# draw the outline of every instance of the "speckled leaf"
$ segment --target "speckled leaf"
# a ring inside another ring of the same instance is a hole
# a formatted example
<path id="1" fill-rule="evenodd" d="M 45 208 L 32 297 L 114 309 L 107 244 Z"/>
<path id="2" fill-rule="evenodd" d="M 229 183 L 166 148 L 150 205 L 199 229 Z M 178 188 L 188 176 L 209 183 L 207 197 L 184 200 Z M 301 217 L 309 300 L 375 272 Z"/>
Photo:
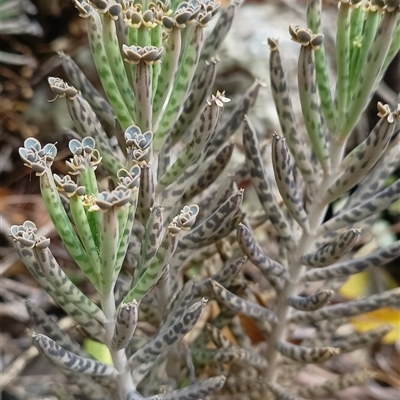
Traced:
<path id="1" fill-rule="evenodd" d="M 193 135 L 190 140 L 183 149 L 176 160 L 168 169 L 164 175 L 158 181 L 156 189 L 156 194 L 161 192 L 165 188 L 178 179 L 178 178 L 192 163 L 198 155 L 202 153 L 211 135 L 214 131 L 222 109 L 217 102 L 217 97 L 207 102 L 207 103 L 202 112 L 198 121 L 197 121 Z"/>
<path id="2" fill-rule="evenodd" d="M 306 398 L 315 398 L 319 399 L 327 397 L 331 395 L 336 395 L 338 391 L 345 389 L 352 386 L 358 386 L 365 385 L 373 376 L 372 371 L 359 371 L 352 373 L 347 373 L 336 378 L 330 378 L 328 381 L 321 385 L 314 385 L 310 387 L 306 387 L 300 388 L 298 393 Z"/>
<path id="3" fill-rule="evenodd" d="M 233 347 L 233 345 L 226 336 L 224 336 L 222 332 L 217 328 L 211 324 L 207 324 L 206 329 L 207 327 L 207 332 L 209 333 L 211 341 L 214 343 L 217 348 L 228 348 Z"/>
<path id="4" fill-rule="evenodd" d="M 131 339 L 133 335 L 136 328 L 138 317 L 138 306 L 136 301 L 132 301 L 131 303 L 127 304 L 122 304 L 118 307 L 114 332 L 111 342 L 111 348 L 114 350 L 119 350 L 123 349 L 127 346 Z"/>
<path id="5" fill-rule="evenodd" d="M 59 53 L 64 70 L 67 75 L 69 82 L 81 92 L 83 97 L 88 101 L 96 115 L 105 121 L 111 126 L 114 126 L 116 121 L 116 116 L 111 106 L 96 89 L 87 78 L 75 62 L 68 56 L 63 53 Z"/>
<path id="6" fill-rule="evenodd" d="M 316 268 L 324 267 L 332 264 L 336 262 L 350 251 L 356 243 L 361 233 L 359 230 L 351 229 L 346 231 L 340 235 L 334 240 L 330 243 L 315 252 L 302 255 L 300 259 L 301 263 L 308 266 Z"/>
<path id="7" fill-rule="evenodd" d="M 169 167 L 171 162 L 171 158 L 172 140 L 170 135 L 168 135 L 165 142 L 160 151 L 158 155 L 157 170 L 157 179 L 158 179 L 163 175 L 164 175 L 167 170 Z"/>
<path id="8" fill-rule="evenodd" d="M 82 313 L 87 314 L 88 318 L 93 318 L 102 324 L 106 323 L 106 318 L 102 310 L 80 291 L 72 282 L 61 268 L 48 247 L 50 241 L 49 239 L 47 244 L 44 239 L 33 248 L 34 256 L 47 280 L 67 301 L 73 304 L 82 311 Z"/>
<path id="9" fill-rule="evenodd" d="M 266 381 L 265 384 L 268 388 L 274 395 L 276 400 L 305 400 L 305 399 L 297 395 L 293 394 L 287 389 L 280 385 L 279 384 Z"/>
<path id="10" fill-rule="evenodd" d="M 217 282 L 221 285 L 228 288 L 231 282 L 242 270 L 244 266 L 247 261 L 247 257 L 237 256 L 228 260 L 219 271 L 212 275 L 210 279 Z M 199 295 L 207 296 L 209 292 L 209 284 L 207 279 L 198 284 L 196 288 L 196 295 L 201 296 Z"/>
<path id="11" fill-rule="evenodd" d="M 94 360 L 78 356 L 72 353 L 60 346 L 46 335 L 38 334 L 33 334 L 33 341 L 36 347 L 50 360 L 58 366 L 82 373 L 94 376 L 102 376 L 117 375 L 117 370 L 111 365 L 105 364 Z"/>
<path id="12" fill-rule="evenodd" d="M 182 229 L 187 229 L 195 222 L 198 211 L 198 206 L 194 205 L 189 206 L 185 206 L 169 225 L 165 231 L 162 241 L 151 263 L 135 285 L 125 297 L 124 301 L 129 302 L 135 299 L 139 302 L 146 294 L 157 282 L 161 276 L 166 265 L 170 262 L 172 257 L 174 254 L 181 236 Z"/>
<path id="13" fill-rule="evenodd" d="M 198 119 L 202 105 L 204 104 L 205 100 L 211 93 L 216 74 L 216 65 L 217 63 L 214 59 L 209 62 L 207 62 L 197 81 L 193 83 L 193 88 L 190 92 L 184 103 L 182 112 L 173 126 L 171 133 L 172 142 L 175 143 L 180 139 L 183 134 L 190 131 L 192 126 Z"/>
<path id="14" fill-rule="evenodd" d="M 137 216 L 144 226 L 150 214 L 150 211 L 154 204 L 155 188 L 152 167 L 150 164 L 144 164 L 140 166 L 141 168 L 141 174 L 139 194 L 138 203 Z"/>
<path id="15" fill-rule="evenodd" d="M 119 220 L 119 240 L 115 266 L 113 280 L 116 281 L 118 277 L 126 257 L 132 234 L 132 230 L 134 225 L 137 206 L 138 200 L 138 187 L 140 183 L 136 181 L 137 186 L 132 188 L 131 189 L 131 196 L 129 204 L 127 205 L 123 214 L 125 220 Z M 118 217 L 121 209 L 117 211 Z M 141 170 L 137 169 L 137 173 Z M 136 178 L 139 175 L 135 175 Z"/>
<path id="16" fill-rule="evenodd" d="M 40 176 L 40 184 L 42 196 L 48 212 L 54 225 L 60 237 L 68 252 L 95 287 L 98 287 L 98 277 L 81 243 L 75 233 L 72 225 L 65 211 L 52 176 L 50 170 L 49 170 Z"/>
<path id="17" fill-rule="evenodd" d="M 36 279 L 40 285 L 60 306 L 65 312 L 73 317 L 75 321 L 79 324 L 88 332 L 99 340 L 104 340 L 104 331 L 101 325 L 95 320 L 87 314 L 81 311 L 80 309 L 70 302 L 61 294 L 57 290 L 47 279 L 35 258 L 32 250 L 22 245 L 17 241 L 13 242 L 19 256 L 29 270 Z"/>
<path id="18" fill-rule="evenodd" d="M 231 27 L 233 19 L 237 10 L 240 6 L 243 1 L 239 0 L 231 3 L 226 7 L 221 10 L 219 18 L 215 25 L 213 30 L 206 39 L 202 49 L 201 56 L 196 72 L 196 76 L 200 75 L 204 68 L 205 63 L 211 59 L 215 55 Z"/>
<path id="19" fill-rule="evenodd" d="M 222 225 L 221 229 L 210 237 L 206 239 L 199 244 L 199 248 L 215 244 L 217 242 L 225 238 L 236 230 L 238 225 L 244 221 L 245 215 L 243 211 L 242 211 L 240 207 L 236 214 L 228 221 Z"/>
<path id="20" fill-rule="evenodd" d="M 304 279 L 307 281 L 314 281 L 328 279 L 338 278 L 349 275 L 368 270 L 375 267 L 380 267 L 390 262 L 400 256 L 400 241 L 397 241 L 379 250 L 366 256 L 349 260 L 320 269 L 316 269 L 305 272 Z"/>
<path id="21" fill-rule="evenodd" d="M 314 295 L 306 296 L 308 297 L 296 296 L 289 296 L 287 303 L 292 307 L 298 310 L 307 311 L 313 311 L 321 308 L 328 304 L 332 297 L 334 293 L 332 290 L 323 290 L 318 292 Z"/>
<path id="22" fill-rule="evenodd" d="M 339 134 L 343 141 L 348 136 L 354 127 L 367 103 L 374 86 L 380 70 L 388 52 L 396 23 L 397 12 L 385 12 L 382 18 L 378 29 L 368 53 L 366 63 L 359 69 L 358 73 L 360 74 L 346 111 L 346 120 L 342 127 Z"/>
<path id="23" fill-rule="evenodd" d="M 307 213 L 303 207 L 302 202 L 298 193 L 295 180 L 293 174 L 293 166 L 289 150 L 286 145 L 286 140 L 275 134 L 273 135 L 272 150 L 272 162 L 276 181 L 278 189 L 282 197 L 284 203 L 293 217 L 305 232 L 309 230 L 309 225 Z"/>
<path id="24" fill-rule="evenodd" d="M 341 353 L 345 353 L 353 351 L 357 349 L 362 348 L 369 346 L 374 343 L 379 343 L 386 334 L 390 332 L 394 328 L 390 325 L 386 324 L 362 333 L 356 332 L 346 336 L 340 337 L 332 342 L 332 346 L 340 348 Z"/>
<path id="25" fill-rule="evenodd" d="M 329 153 L 328 144 L 325 137 L 321 117 L 316 84 L 315 65 L 315 59 L 314 50 L 310 44 L 301 46 L 298 64 L 298 81 L 301 106 L 305 124 L 313 149 L 324 171 L 328 171 L 330 167 Z"/>
<path id="26" fill-rule="evenodd" d="M 335 103 L 337 107 L 337 117 L 340 124 L 344 122 L 347 109 L 347 102 L 349 89 L 350 73 L 349 71 L 350 67 L 350 45 L 352 44 L 350 41 L 350 30 L 351 4 L 341 2 L 339 6 L 339 10 L 336 34 L 336 60 L 337 70 L 336 99 Z"/>
<path id="27" fill-rule="evenodd" d="M 208 365 L 213 363 L 217 364 L 229 364 L 239 360 L 244 356 L 244 350 L 240 348 L 216 349 L 199 348 L 195 348 L 192 353 L 195 362 L 201 365 Z"/>
<path id="28" fill-rule="evenodd" d="M 308 157 L 306 148 L 302 139 L 298 132 L 296 121 L 292 106 L 287 79 L 286 71 L 282 62 L 278 43 L 274 40 L 268 38 L 268 42 L 271 51 L 269 63 L 270 69 L 270 80 L 272 93 L 278 116 L 283 136 L 286 138 L 288 146 L 297 166 L 306 182 L 311 185 L 315 184 L 313 169 Z"/>
<path id="29" fill-rule="evenodd" d="M 379 115 L 381 119 L 374 128 L 368 137 L 348 155 L 348 158 L 343 161 L 345 168 L 343 172 L 328 189 L 326 194 L 322 200 L 324 202 L 330 202 L 336 199 L 357 184 L 370 170 L 380 157 L 388 143 L 395 129 L 396 121 L 399 117 L 398 111 L 391 113 L 388 106 L 383 106 L 378 102 Z"/>
<path id="30" fill-rule="evenodd" d="M 319 233 L 330 232 L 349 226 L 351 226 L 358 222 L 363 220 L 387 209 L 388 207 L 399 199 L 400 187 L 400 179 L 385 189 L 379 192 L 374 196 L 359 204 L 354 207 L 344 211 L 339 212 L 338 214 L 323 224 L 319 229 Z"/>
<path id="31" fill-rule="evenodd" d="M 194 279 L 191 279 L 184 284 L 171 300 L 168 305 L 166 309 L 160 326 L 169 326 L 176 322 L 184 313 L 191 303 L 196 292 L 196 283 Z"/>
<path id="32" fill-rule="evenodd" d="M 82 15 L 87 21 L 88 35 L 92 53 L 97 70 L 108 99 L 123 129 L 124 130 L 134 122 L 130 113 L 120 93 L 109 63 L 102 36 L 103 26 L 99 13 L 94 11 L 89 7 L 86 15 Z"/>
<path id="33" fill-rule="evenodd" d="M 47 389 L 50 394 L 56 397 L 57 400 L 75 400 L 75 398 L 73 394 L 65 387 L 58 383 L 52 382 L 51 382 L 47 385 Z"/>
<path id="34" fill-rule="evenodd" d="M 102 157 L 102 161 L 104 165 L 113 175 L 116 175 L 119 169 L 123 168 L 123 165 L 116 156 L 114 151 L 110 145 L 108 138 L 98 118 L 88 103 L 81 95 L 78 94 L 72 98 L 67 98 L 67 104 L 70 115 L 76 128 L 82 137 L 90 136 L 94 138 L 96 142 L 96 147 L 99 151 Z"/>
<path id="35" fill-rule="evenodd" d="M 293 313 L 290 319 L 291 322 L 300 323 L 316 322 L 328 319 L 333 319 L 353 316 L 376 310 L 383 307 L 392 306 L 398 306 L 400 299 L 400 288 L 396 288 L 379 294 L 372 295 L 366 298 L 333 305 L 313 312 L 304 312 L 298 311 Z"/>
<path id="36" fill-rule="evenodd" d="M 147 398 L 150 400 L 191 400 L 199 398 L 204 398 L 213 393 L 217 391 L 223 387 L 226 379 L 224 376 L 215 376 L 194 384 L 190 386 L 167 393 L 161 394 Z"/>
<path id="37" fill-rule="evenodd" d="M 393 143 L 390 143 L 375 166 L 370 171 L 362 181 L 361 180 L 341 211 L 355 207 L 365 201 L 370 199 L 385 188 L 388 177 L 393 173 L 398 166 L 398 157 L 400 137 L 393 139 Z"/>
<path id="38" fill-rule="evenodd" d="M 224 226 L 224 225 L 230 221 L 239 209 L 243 196 L 243 191 L 241 190 L 235 193 L 226 200 L 218 209 L 199 225 L 193 229 L 181 239 L 178 246 L 181 251 L 187 249 L 197 248 L 200 243 L 218 233 Z"/>
<path id="39" fill-rule="evenodd" d="M 287 342 L 278 341 L 276 344 L 276 348 L 281 354 L 298 362 L 305 363 L 321 363 L 326 361 L 338 354 L 339 354 L 340 350 L 332 347 L 310 347 L 298 346 L 291 344 Z"/>
<path id="40" fill-rule="evenodd" d="M 98 243 L 95 242 L 98 232 L 98 226 L 97 222 L 100 216 L 95 213 L 88 213 L 87 210 L 83 203 L 83 196 L 79 196 L 76 192 L 73 196 L 69 197 L 69 205 L 72 218 L 76 231 L 94 270 L 98 273 L 100 269 L 100 261 L 98 251 Z M 60 187 L 58 187 L 59 191 Z"/>
<path id="41" fill-rule="evenodd" d="M 250 231 L 245 225 L 239 224 L 237 231 L 237 240 L 239 245 L 243 252 L 255 266 L 257 266 L 266 278 L 269 279 L 271 275 L 281 277 L 285 279 L 289 278 L 288 272 L 286 268 L 277 262 L 267 257 L 261 249 L 257 244 Z"/>
<path id="42" fill-rule="evenodd" d="M 25 299 L 25 304 L 28 312 L 37 330 L 39 330 L 47 335 L 61 346 L 67 350 L 73 353 L 86 358 L 90 358 L 90 355 L 76 342 L 64 331 L 59 327 L 57 323 L 40 308 L 37 304 L 33 302 L 29 299 Z"/>
<path id="43" fill-rule="evenodd" d="M 183 197 L 184 200 L 188 200 L 204 191 L 217 179 L 224 170 L 226 166 L 229 162 L 231 158 L 234 148 L 233 144 L 228 144 L 227 146 L 223 147 L 221 151 L 214 157 L 216 158 L 207 159 L 207 163 L 204 163 L 205 167 L 203 171 L 199 173 L 199 177 L 195 180 L 197 181 L 191 185 L 185 193 Z"/>
<path id="44" fill-rule="evenodd" d="M 251 177 L 251 181 L 265 212 L 282 240 L 283 240 L 288 247 L 293 247 L 293 239 L 292 230 L 285 217 L 274 195 L 265 171 L 258 141 L 256 133 L 247 117 L 244 122 L 243 137 L 243 143 L 245 151 L 247 167 Z"/>
<path id="45" fill-rule="evenodd" d="M 112 376 L 103 376 L 101 377 L 97 376 L 91 377 L 87 375 L 77 372 L 64 369 L 62 374 L 67 377 L 68 381 L 78 386 L 84 395 L 90 400 L 112 400 L 111 395 L 103 387 L 103 385 L 107 387 L 112 388 L 116 387 L 116 385 L 110 385 L 110 379 L 115 378 Z"/>
<path id="46" fill-rule="evenodd" d="M 121 12 L 117 17 L 107 12 L 103 14 L 102 23 L 103 21 L 103 42 L 105 51 L 109 65 L 119 92 L 124 103 L 131 117 L 133 118 L 135 114 L 135 108 L 134 98 L 125 69 L 117 34 L 115 18 L 124 18 Z M 98 52 L 98 47 L 94 50 Z M 104 65 L 105 60 L 103 60 L 102 65 Z"/>
<path id="47" fill-rule="evenodd" d="M 190 37 L 187 38 L 187 43 L 180 61 L 179 69 L 175 78 L 174 86 L 166 107 L 165 111 L 161 120 L 160 125 L 156 131 L 153 146 L 155 152 L 158 153 L 165 141 L 167 135 L 169 135 L 173 125 L 181 112 L 186 97 L 198 63 L 200 54 L 200 49 L 203 38 L 203 28 L 199 23 L 195 22 L 191 27 Z"/>
<path id="48" fill-rule="evenodd" d="M 157 207 L 153 207 L 146 223 L 145 233 L 141 243 L 140 253 L 137 266 L 135 270 L 134 278 L 132 281 L 132 286 L 137 282 L 151 263 L 155 255 L 160 243 L 162 236 L 163 218 L 162 207 L 158 206 Z"/>
<path id="49" fill-rule="evenodd" d="M 129 368 L 133 370 L 134 380 L 135 382 L 139 382 L 147 373 L 159 355 L 169 347 L 184 337 L 187 333 L 191 331 L 204 311 L 207 301 L 204 299 L 194 304 L 175 322 L 171 326 L 163 328 L 157 335 L 157 336 L 136 352 L 128 361 Z"/>
<path id="50" fill-rule="evenodd" d="M 163 108 L 165 101 L 171 90 L 177 76 L 179 56 L 181 49 L 181 30 L 177 27 L 173 27 L 169 33 L 165 47 L 165 53 L 162 60 L 162 69 L 158 79 L 157 89 L 154 95 L 153 106 L 153 125 L 156 130 L 159 125 L 160 119 L 162 115 Z"/>
<path id="51" fill-rule="evenodd" d="M 219 185 L 215 185 L 205 192 L 202 197 L 198 202 L 199 208 L 200 209 L 198 218 L 198 222 L 205 220 L 209 215 L 213 212 L 228 198 L 238 189 L 232 177 L 228 175 L 227 179 L 223 180 Z"/>
<path id="52" fill-rule="evenodd" d="M 273 322 L 277 322 L 276 316 L 274 312 L 266 308 L 252 302 L 243 299 L 227 290 L 221 285 L 217 282 L 209 278 L 209 284 L 210 290 L 217 300 L 226 307 L 239 313 L 248 316 L 252 318 L 265 320 Z"/>
<path id="53" fill-rule="evenodd" d="M 324 42 L 315 50 L 315 55 L 316 77 L 320 99 L 321 99 L 321 106 L 329 131 L 334 132 L 336 125 L 336 120 L 337 118 L 332 97 L 330 81 L 327 65 Z M 307 0 L 307 24 L 309 29 L 315 34 L 322 33 L 321 22 L 322 4 L 320 0 Z"/>

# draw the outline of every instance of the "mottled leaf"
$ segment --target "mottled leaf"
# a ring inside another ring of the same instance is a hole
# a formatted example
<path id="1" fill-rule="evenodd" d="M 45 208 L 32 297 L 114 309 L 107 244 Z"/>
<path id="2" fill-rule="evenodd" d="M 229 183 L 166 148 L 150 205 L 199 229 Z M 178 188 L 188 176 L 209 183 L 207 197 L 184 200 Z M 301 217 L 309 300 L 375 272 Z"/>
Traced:
<path id="1" fill-rule="evenodd" d="M 94 376 L 100 376 L 117 375 L 117 370 L 111 365 L 101 363 L 97 361 L 79 356 L 72 353 L 60 346 L 47 336 L 40 334 L 33 334 L 33 341 L 36 347 L 50 360 L 58 366 L 82 373 Z"/>
<path id="2" fill-rule="evenodd" d="M 211 293 L 214 295 L 216 299 L 226 307 L 239 313 L 256 319 L 260 319 L 269 321 L 277 323 L 277 318 L 274 312 L 268 309 L 257 304 L 243 299 L 229 291 L 222 286 L 217 282 L 209 279 L 209 285 Z"/>
<path id="3" fill-rule="evenodd" d="M 288 296 L 288 304 L 298 310 L 307 311 L 313 311 L 323 307 L 330 301 L 334 293 L 332 290 L 323 290 L 313 295 L 305 297 L 299 296 Z"/>
<path id="4" fill-rule="evenodd" d="M 276 348 L 281 354 L 298 362 L 305 363 L 321 363 L 326 361 L 338 354 L 339 354 L 340 350 L 336 348 L 330 347 L 310 347 L 298 346 L 291 344 L 287 342 L 278 341 L 276 344 Z"/>

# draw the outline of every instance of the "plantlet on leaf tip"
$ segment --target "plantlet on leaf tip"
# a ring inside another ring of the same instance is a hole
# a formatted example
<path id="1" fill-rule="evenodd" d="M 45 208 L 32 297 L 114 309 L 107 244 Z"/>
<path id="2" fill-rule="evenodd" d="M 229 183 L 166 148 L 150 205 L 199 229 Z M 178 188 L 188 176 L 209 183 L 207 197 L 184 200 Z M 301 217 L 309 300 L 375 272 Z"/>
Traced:
<path id="1" fill-rule="evenodd" d="M 344 277 L 388 263 L 400 255 L 398 241 L 357 258 L 352 250 L 381 212 L 397 200 L 399 180 L 385 188 L 385 181 L 397 166 L 395 129 L 400 108 L 378 103 L 379 122 L 366 139 L 344 157 L 346 141 L 397 47 L 399 2 L 389 1 L 375 2 L 376 12 L 364 0 L 339 3 L 337 61 L 338 78 L 335 95 L 330 90 L 320 16 L 321 0 L 307 0 L 307 29 L 291 23 L 289 33 L 300 46 L 297 77 L 306 137 L 300 130 L 294 115 L 287 76 L 277 40 L 269 38 L 271 86 L 280 126 L 271 143 L 273 177 L 265 171 L 256 131 L 247 115 L 262 85 L 255 81 L 229 116 L 220 121 L 226 99 L 224 92 L 211 93 L 217 66 L 214 58 L 241 2 L 235 2 L 222 9 L 213 1 L 97 1 L 73 0 L 82 18 L 86 19 L 92 54 L 107 100 L 100 95 L 70 57 L 60 54 L 69 82 L 49 77 L 50 89 L 65 102 L 80 139 L 71 140 L 67 176 L 61 177 L 51 171 L 58 150 L 51 144 L 42 147 L 37 139 L 28 138 L 19 152 L 24 163 L 36 173 L 47 210 L 68 253 L 95 289 L 99 303 L 86 296 L 64 273 L 49 248 L 50 239 L 38 235 L 36 225 L 30 221 L 10 228 L 16 251 L 43 289 L 93 338 L 109 349 L 113 366 L 94 359 L 54 323 L 38 306 L 28 300 L 26 305 L 35 326 L 34 344 L 89 399 L 218 399 L 220 394 L 276 399 L 314 399 L 353 385 L 363 384 L 372 376 L 364 371 L 348 373 L 319 387 L 300 387 L 293 384 L 300 369 L 311 363 L 323 363 L 331 358 L 380 340 L 391 328 L 386 325 L 368 332 L 336 337 L 336 329 L 353 316 L 399 303 L 399 288 L 333 305 L 329 304 Z M 248 215 L 243 211 L 244 192 L 239 185 L 243 176 L 248 176 L 266 216 Z M 245 163 L 229 177 L 225 169 L 235 149 L 229 138 L 242 126 Z M 255 229 L 268 220 L 280 254 L 272 256 L 261 245 Z M 328 207 L 355 187 L 344 206 L 325 221 Z M 294 344 L 293 330 L 299 324 L 313 329 L 314 333 Z M 263 343 L 258 345 L 245 326 L 249 320 Z M 366 26 L 375 26 L 376 36 L 370 36 Z M 110 179 L 101 180 L 101 164 Z M 118 146 L 110 146 L 110 137 L 116 135 Z M 362 38 L 361 48 L 354 45 L 354 37 Z M 208 33 L 203 28 L 215 20 Z"/>

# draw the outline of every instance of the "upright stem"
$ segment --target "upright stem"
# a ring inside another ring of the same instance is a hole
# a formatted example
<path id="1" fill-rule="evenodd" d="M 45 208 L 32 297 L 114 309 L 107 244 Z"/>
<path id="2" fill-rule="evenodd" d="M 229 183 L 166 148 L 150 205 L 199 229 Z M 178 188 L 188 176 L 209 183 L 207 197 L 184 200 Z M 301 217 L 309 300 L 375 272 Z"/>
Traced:
<path id="1" fill-rule="evenodd" d="M 107 319 L 107 321 L 104 327 L 106 335 L 106 344 L 109 349 L 115 367 L 119 373 L 117 377 L 119 390 L 120 391 L 119 396 L 120 400 L 125 400 L 126 394 L 136 389 L 129 370 L 127 367 L 127 359 L 125 349 L 117 350 L 112 349 L 111 344 L 115 328 L 115 311 L 116 313 L 115 301 L 113 293 L 109 293 L 101 296 L 101 301 L 102 309 Z"/>
<path id="2" fill-rule="evenodd" d="M 300 279 L 304 272 L 305 268 L 300 262 L 300 258 L 302 254 L 310 251 L 311 247 L 314 242 L 317 230 L 321 224 L 325 215 L 328 205 L 321 204 L 319 201 L 330 185 L 333 180 L 332 176 L 337 174 L 332 174 L 324 179 L 313 202 L 310 207 L 311 211 L 309 215 L 310 229 L 308 232 L 304 232 L 295 250 L 289 258 L 288 262 L 290 275 L 290 279 L 285 285 L 278 297 L 275 311 L 277 316 L 278 323 L 274 326 L 270 337 L 268 343 L 267 357 L 268 365 L 266 376 L 268 382 L 273 383 L 276 378 L 276 365 L 278 358 L 278 352 L 275 347 L 277 342 L 285 339 L 287 328 L 287 321 L 289 310 L 287 302 L 288 297 L 295 295 Z"/>

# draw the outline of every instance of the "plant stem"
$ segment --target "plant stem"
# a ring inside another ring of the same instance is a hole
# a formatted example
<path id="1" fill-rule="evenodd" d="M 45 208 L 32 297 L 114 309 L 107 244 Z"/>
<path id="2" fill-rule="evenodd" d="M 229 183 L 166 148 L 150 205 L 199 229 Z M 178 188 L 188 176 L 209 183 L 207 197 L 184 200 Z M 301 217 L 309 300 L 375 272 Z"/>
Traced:
<path id="1" fill-rule="evenodd" d="M 126 394 L 136 389 L 127 365 L 127 357 L 124 349 L 118 350 L 112 349 L 111 344 L 115 328 L 115 312 L 116 314 L 115 300 L 112 292 L 101 296 L 101 301 L 102 309 L 107 318 L 107 322 L 104 326 L 106 335 L 106 344 L 109 349 L 115 367 L 119 373 L 117 377 L 120 392 L 119 394 L 120 400 L 125 400 Z"/>
<path id="2" fill-rule="evenodd" d="M 268 367 L 266 375 L 268 382 L 273 383 L 276 378 L 276 365 L 278 358 L 278 352 L 275 347 L 277 342 L 285 338 L 287 330 L 287 320 L 290 308 L 287 302 L 288 297 L 295 295 L 301 278 L 306 268 L 301 264 L 300 259 L 301 255 L 310 251 L 312 245 L 315 239 L 317 230 L 321 224 L 325 215 L 328 205 L 322 204 L 319 200 L 326 191 L 334 179 L 332 176 L 337 174 L 335 173 L 324 179 L 321 185 L 313 203 L 309 208 L 311 211 L 309 215 L 310 229 L 308 232 L 303 231 L 303 234 L 295 250 L 289 258 L 288 262 L 290 275 L 290 280 L 286 282 L 284 287 L 281 293 L 279 293 L 275 310 L 279 322 L 273 328 L 268 344 L 267 359 L 268 363 Z"/>

